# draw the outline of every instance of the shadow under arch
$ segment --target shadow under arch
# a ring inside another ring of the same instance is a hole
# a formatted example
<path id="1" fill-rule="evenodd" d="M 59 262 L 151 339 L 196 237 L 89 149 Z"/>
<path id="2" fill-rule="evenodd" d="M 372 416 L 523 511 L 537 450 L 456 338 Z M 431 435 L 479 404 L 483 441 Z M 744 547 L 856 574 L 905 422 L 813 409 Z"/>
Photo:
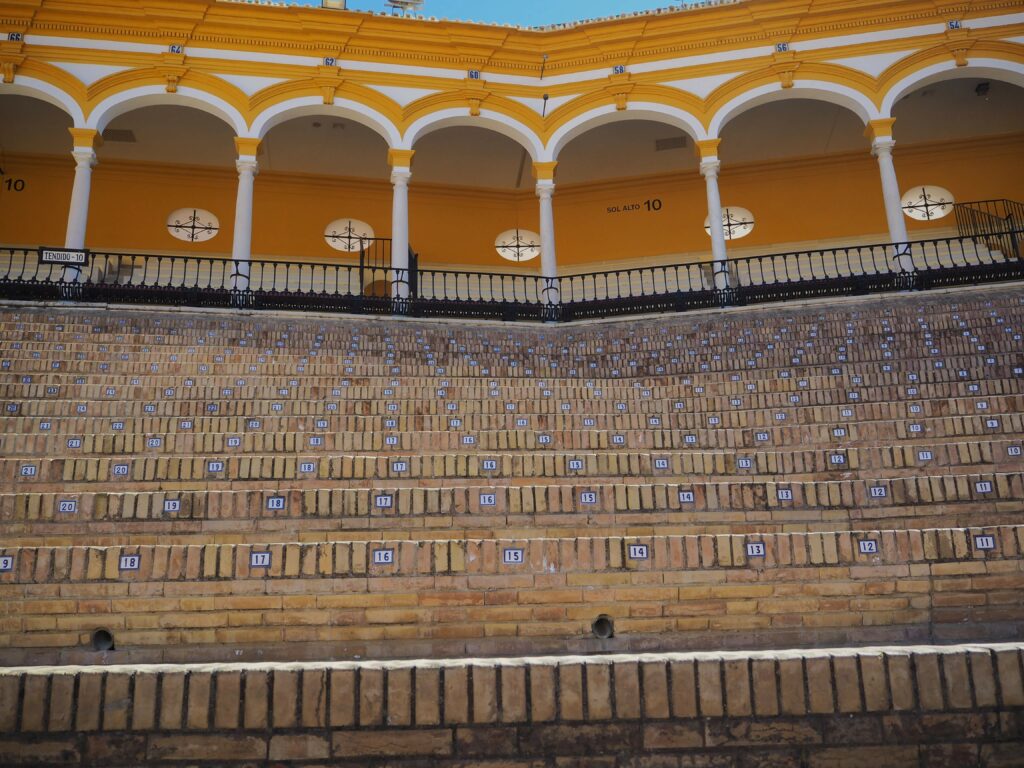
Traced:
<path id="1" fill-rule="evenodd" d="M 503 113 L 485 109 L 477 116 L 470 115 L 467 108 L 460 107 L 440 110 L 423 116 L 411 124 L 405 131 L 400 149 L 413 149 L 418 140 L 433 132 L 452 127 L 469 127 L 486 129 L 505 136 L 523 147 L 535 162 L 541 161 L 543 156 L 543 146 L 539 137 L 530 128 L 519 121 Z"/>
<path id="2" fill-rule="evenodd" d="M 792 88 L 783 88 L 780 83 L 770 83 L 759 86 L 739 94 L 720 106 L 712 115 L 708 130 L 710 136 L 719 137 L 724 126 L 731 120 L 748 111 L 762 105 L 779 101 L 804 99 L 828 102 L 845 108 L 853 112 L 865 124 L 883 116 L 868 95 L 849 87 L 823 81 L 796 81 Z"/>
<path id="3" fill-rule="evenodd" d="M 274 127 L 294 119 L 321 115 L 341 117 L 363 125 L 380 135 L 387 143 L 389 147 L 396 147 L 401 141 L 398 129 L 390 119 L 380 112 L 359 102 L 343 98 L 335 98 L 332 103 L 326 104 L 321 96 L 301 96 L 276 103 L 268 107 L 256 115 L 246 135 L 252 138 L 263 139 Z"/>
<path id="4" fill-rule="evenodd" d="M 656 122 L 672 126 L 683 131 L 696 141 L 707 139 L 709 135 L 701 122 L 693 115 L 685 110 L 654 102 L 630 102 L 625 110 L 620 110 L 612 103 L 595 108 L 567 121 L 556 130 L 548 140 L 545 150 L 545 161 L 556 161 L 562 150 L 574 139 L 596 128 L 618 122 L 636 120 Z"/>
<path id="5" fill-rule="evenodd" d="M 73 97 L 65 91 L 45 81 L 33 77 L 17 76 L 14 83 L 6 84 L 0 84 L 0 97 L 7 95 L 23 96 L 36 99 L 50 104 L 56 107 L 71 117 L 74 127 L 79 128 L 86 127 L 86 120 L 83 109 Z"/>
<path id="6" fill-rule="evenodd" d="M 241 113 L 232 105 L 218 97 L 190 86 L 181 86 L 176 93 L 168 93 L 163 85 L 148 85 L 133 88 L 111 95 L 96 105 L 89 115 L 85 127 L 92 128 L 101 133 L 112 120 L 137 109 L 152 106 L 181 106 L 193 108 L 210 114 L 228 124 L 235 132 L 235 136 L 245 136 L 247 129 L 247 122 Z"/>
<path id="7" fill-rule="evenodd" d="M 946 80 L 980 78 L 1001 81 L 1024 88 L 1024 65 L 1001 59 L 972 59 L 967 66 L 959 67 L 953 60 L 932 64 L 907 75 L 893 83 L 885 92 L 881 105 L 881 111 L 884 116 L 891 117 L 893 108 L 901 98 L 921 88 Z"/>

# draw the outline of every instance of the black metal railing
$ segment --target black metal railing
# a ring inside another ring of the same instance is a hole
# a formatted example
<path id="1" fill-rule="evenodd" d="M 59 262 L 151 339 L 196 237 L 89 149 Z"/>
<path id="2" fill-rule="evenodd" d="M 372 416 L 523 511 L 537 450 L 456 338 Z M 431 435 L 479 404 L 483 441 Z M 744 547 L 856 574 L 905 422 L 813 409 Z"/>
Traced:
<path id="1" fill-rule="evenodd" d="M 1024 278 L 1024 261 L 1002 244 L 1019 243 L 1023 230 L 1012 231 L 976 236 L 796 252 L 730 259 L 726 265 L 708 262 L 604 271 L 545 279 L 538 275 L 440 270 L 396 270 L 384 265 L 273 261 L 236 262 L 229 259 L 91 252 L 83 266 L 44 263 L 35 249 L 0 249 L 0 298 L 300 310 L 517 320 L 567 320 L 905 290 L 917 290 Z"/>
<path id="2" fill-rule="evenodd" d="M 984 243 L 988 247 L 1020 258 L 1024 251 L 1019 233 L 1024 227 L 1024 204 L 1006 199 L 997 199 L 953 204 L 958 233 L 962 238 L 973 238 Z"/>

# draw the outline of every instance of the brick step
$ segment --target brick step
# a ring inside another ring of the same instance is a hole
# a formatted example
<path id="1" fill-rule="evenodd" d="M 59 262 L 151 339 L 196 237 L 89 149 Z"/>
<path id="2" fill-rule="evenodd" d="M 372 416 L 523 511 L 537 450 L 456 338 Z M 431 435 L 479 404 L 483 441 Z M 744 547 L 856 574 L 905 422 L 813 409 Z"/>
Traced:
<path id="1" fill-rule="evenodd" d="M 595 400 L 599 389 L 603 397 L 663 401 L 677 397 L 701 394 L 709 398 L 804 392 L 826 392 L 841 388 L 893 388 L 918 387 L 923 397 L 946 397 L 974 384 L 982 394 L 1019 393 L 1021 378 L 1016 361 L 978 365 L 976 357 L 971 366 L 955 369 L 885 365 L 889 370 L 865 368 L 847 363 L 818 372 L 805 366 L 777 371 L 750 369 L 740 372 L 666 374 L 627 380 L 586 376 L 513 378 L 482 375 L 457 377 L 434 373 L 422 376 L 366 375 L 356 377 L 339 373 L 336 366 L 327 365 L 324 371 L 296 370 L 273 374 L 263 363 L 254 371 L 247 366 L 241 371 L 192 372 L 169 374 L 146 367 L 138 372 L 119 368 L 102 372 L 70 374 L 50 369 L 33 372 L 18 370 L 19 362 L 4 358 L 8 365 L 0 369 L 0 382 L 9 396 L 25 396 L 34 399 L 61 399 L 72 393 L 94 400 L 109 400 L 108 389 L 113 386 L 120 395 L 162 397 L 165 389 L 173 386 L 192 398 L 215 398 L 225 389 L 259 392 L 272 389 L 270 400 L 279 395 L 280 389 L 303 389 L 320 398 L 344 396 L 353 399 L 367 399 L 390 389 L 393 396 L 406 400 L 431 400 L 442 387 L 452 399 L 491 400 L 493 390 L 515 399 L 529 399 L 550 382 L 557 380 L 560 392 L 575 399 Z M 48 351 L 49 360 L 60 359 L 60 352 Z"/>
<path id="2" fill-rule="evenodd" d="M 76 484 L 111 483 L 110 461 L 129 462 L 128 480 L 106 490 L 124 490 L 124 482 L 131 482 L 132 490 L 157 490 L 160 482 L 202 481 L 204 486 L 258 480 L 292 480 L 329 479 L 339 487 L 367 487 L 375 481 L 409 482 L 425 488 L 440 482 L 460 486 L 483 478 L 499 484 L 526 478 L 535 483 L 556 483 L 578 478 L 611 483 L 626 479 L 728 481 L 736 476 L 765 482 L 781 475 L 792 481 L 807 481 L 837 477 L 860 480 L 865 472 L 882 479 L 903 476 L 909 467 L 932 475 L 957 474 L 942 470 L 970 468 L 980 471 L 1012 471 L 1024 463 L 1023 441 L 999 440 L 939 444 L 926 450 L 912 446 L 833 448 L 829 450 L 726 452 L 667 451 L 655 453 L 624 451 L 527 454 L 522 453 L 407 455 L 344 455 L 305 457 L 273 455 L 252 455 L 211 458 L 197 455 L 163 458 L 134 454 L 105 457 L 41 459 L 29 463 L 26 459 L 0 459 L 0 482 L 31 481 L 34 488 L 53 483 Z M 35 467 L 35 474 L 24 475 L 26 465 Z"/>
<path id="3" fill-rule="evenodd" d="M 459 433 L 455 431 L 419 432 L 394 430 L 389 432 L 294 432 L 270 434 L 262 432 L 228 434 L 150 433 L 146 435 L 57 435 L 48 430 L 32 434 L 0 434 L 0 452 L 6 456 L 105 455 L 126 453 L 175 454 L 231 453 L 287 453 L 308 451 L 382 453 L 409 451 L 423 452 L 480 451 L 651 450 L 694 450 L 697 446 L 712 449 L 802 446 L 812 448 L 870 445 L 888 447 L 898 442 L 931 448 L 938 442 L 956 442 L 967 436 L 1014 439 L 1024 433 L 1024 413 L 990 417 L 959 417 L 893 421 L 864 424 L 844 422 L 783 427 L 748 425 L 732 428 L 694 428 L 631 430 L 560 430 L 541 427 Z"/>
<path id="4" fill-rule="evenodd" d="M 6 611 L 0 619 L 0 661 L 5 664 L 87 662 L 225 661 L 264 657 L 275 647 L 293 659 L 309 652 L 364 658 L 505 654 L 587 652 L 602 650 L 662 651 L 714 647 L 772 648 L 843 643 L 918 642 L 928 638 L 949 642 L 1020 637 L 1024 621 L 1024 525 L 986 528 L 822 533 L 550 539 L 347 542 L 238 545 L 7 548 L 0 550 L 0 591 Z M 100 655 L 88 649 L 94 631 L 101 628 L 114 634 L 117 650 Z M 592 624 L 604 615 L 615 625 L 612 640 L 595 639 Z"/>
<path id="5" fill-rule="evenodd" d="M 231 490 L 192 490 L 168 480 L 173 487 L 157 491 L 98 492 L 66 490 L 64 486 L 46 493 L 28 493 L 29 483 L 18 494 L 0 494 L 0 520 L 50 520 L 62 518 L 61 501 L 78 499 L 73 512 L 85 519 L 249 518 L 407 518 L 438 515 L 602 514 L 615 512 L 658 513 L 663 511 L 717 514 L 730 512 L 752 514 L 780 511 L 809 520 L 826 511 L 872 510 L 881 517 L 889 508 L 921 508 L 926 515 L 932 505 L 968 505 L 980 511 L 1017 510 L 1024 495 L 1024 473 L 1016 473 L 927 476 L 861 480 L 703 482 L 528 485 L 502 485 L 491 482 L 486 485 L 432 488 L 390 483 L 369 488 L 338 489 L 330 478 L 310 479 L 305 487 L 275 486 L 273 481 L 253 481 Z M 110 461 L 111 475 L 118 464 Z"/>
<path id="6" fill-rule="evenodd" d="M 261 417 L 289 430 L 299 428 L 312 429 L 315 421 L 324 421 L 332 431 L 382 429 L 391 421 L 403 429 L 429 432 L 449 428 L 454 419 L 460 428 L 489 429 L 516 429 L 521 418 L 560 429 L 580 429 L 586 427 L 637 429 L 665 426 L 679 428 L 708 425 L 710 417 L 718 417 L 722 425 L 770 425 L 783 412 L 786 420 L 801 423 L 856 421 L 865 423 L 898 419 L 926 419 L 1011 414 L 1024 410 L 1024 395 L 968 395 L 966 384 L 963 395 L 929 399 L 906 395 L 892 388 L 873 401 L 856 391 L 801 392 L 778 397 L 692 398 L 669 400 L 586 400 L 552 396 L 549 402 L 533 400 L 401 400 L 376 393 L 368 400 L 333 400 L 324 403 L 322 396 L 291 393 L 285 399 L 265 400 L 242 396 L 176 399 L 165 396 L 149 403 L 143 395 L 130 395 L 130 405 L 112 395 L 104 400 L 35 400 L 23 398 L 6 402 L 4 409 L 6 423 L 26 425 L 31 431 L 34 419 L 90 422 L 115 416 L 124 423 L 169 420 L 186 417 L 241 427 L 247 417 Z"/>
<path id="7" fill-rule="evenodd" d="M 1018 765 L 1024 742 L 1020 725 L 1024 712 L 1020 643 L 745 653 L 663 653 L 398 662 L 337 662 L 42 668 L 0 670 L 0 762 L 55 765 L 102 765 L 108 768 L 192 764 L 205 761 L 228 768 L 306 760 L 347 768 L 404 764 L 442 768 L 536 768 L 549 765 L 610 768 L 624 751 L 647 756 L 628 760 L 631 767 L 769 765 L 774 768 L 891 766 Z"/>

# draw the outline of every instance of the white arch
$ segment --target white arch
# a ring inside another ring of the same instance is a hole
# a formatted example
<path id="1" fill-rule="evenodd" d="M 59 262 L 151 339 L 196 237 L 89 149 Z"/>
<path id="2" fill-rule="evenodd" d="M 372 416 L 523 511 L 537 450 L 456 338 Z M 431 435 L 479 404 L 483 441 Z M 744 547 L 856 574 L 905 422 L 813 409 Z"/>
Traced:
<path id="1" fill-rule="evenodd" d="M 722 106 L 713 114 L 708 133 L 719 138 L 722 129 L 728 122 L 743 113 L 763 104 L 789 99 L 809 99 L 823 101 L 844 107 L 855 113 L 865 125 L 871 120 L 879 119 L 882 115 L 874 104 L 865 94 L 850 87 L 823 81 L 804 81 L 796 80 L 791 88 L 783 88 L 781 83 L 767 84 L 738 95 Z"/>
<path id="2" fill-rule="evenodd" d="M 400 140 L 398 130 L 390 120 L 381 113 L 361 103 L 343 98 L 335 98 L 333 104 L 324 104 L 322 97 L 314 96 L 293 98 L 273 105 L 264 110 L 256 116 L 247 136 L 263 139 L 273 127 L 295 118 L 320 115 L 329 115 L 342 117 L 359 123 L 373 130 L 385 139 L 389 147 L 396 147 Z"/>
<path id="3" fill-rule="evenodd" d="M 946 61 L 926 67 L 911 74 L 898 81 L 887 92 L 882 102 L 881 113 L 890 118 L 894 106 L 902 97 L 917 89 L 943 80 L 967 78 L 982 78 L 1002 81 L 1024 88 L 1024 66 L 1003 60 L 995 59 L 971 59 L 968 66 L 957 67 L 955 60 Z"/>
<path id="4" fill-rule="evenodd" d="M 20 95 L 35 98 L 46 102 L 62 110 L 72 118 L 75 127 L 80 128 L 85 127 L 85 122 L 84 112 L 75 99 L 64 91 L 45 81 L 34 78 L 16 75 L 14 83 L 10 84 L 0 83 L 0 95 Z"/>
<path id="5" fill-rule="evenodd" d="M 111 121 L 122 114 L 144 107 L 158 105 L 177 105 L 191 107 L 208 113 L 227 123 L 235 132 L 235 136 L 244 136 L 247 129 L 247 122 L 240 112 L 230 104 L 217 96 L 195 88 L 179 86 L 177 93 L 168 93 L 163 85 L 150 85 L 130 89 L 110 96 L 95 107 L 90 114 L 86 126 L 102 132 Z"/>
<path id="6" fill-rule="evenodd" d="M 530 154 L 533 161 L 540 161 L 543 153 L 543 146 L 539 137 L 526 125 L 502 113 L 482 108 L 480 116 L 471 116 L 467 107 L 441 110 L 422 117 L 409 126 L 404 135 L 399 149 L 412 149 L 418 140 L 429 133 L 448 127 L 479 127 L 494 131 L 511 139 L 522 146 Z"/>
<path id="7" fill-rule="evenodd" d="M 703 140 L 709 138 L 708 133 L 701 122 L 692 114 L 681 109 L 658 103 L 638 102 L 629 102 L 626 110 L 618 110 L 615 105 L 610 104 L 595 108 L 574 118 L 563 125 L 554 133 L 547 143 L 545 161 L 555 161 L 564 147 L 575 138 L 596 127 L 624 120 L 647 120 L 671 125 L 684 131 L 695 140 Z"/>

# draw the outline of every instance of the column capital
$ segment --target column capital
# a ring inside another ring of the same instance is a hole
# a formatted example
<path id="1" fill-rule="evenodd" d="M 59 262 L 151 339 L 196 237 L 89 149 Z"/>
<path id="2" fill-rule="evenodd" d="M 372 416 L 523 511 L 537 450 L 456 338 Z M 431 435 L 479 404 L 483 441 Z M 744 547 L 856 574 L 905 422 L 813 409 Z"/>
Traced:
<path id="1" fill-rule="evenodd" d="M 406 167 L 394 167 L 390 177 L 393 185 L 398 186 L 408 186 L 412 175 L 411 171 Z"/>
<path id="2" fill-rule="evenodd" d="M 865 136 L 873 142 L 883 139 L 887 139 L 892 140 L 893 132 L 893 126 L 895 122 L 895 118 L 886 118 L 868 121 L 864 132 Z"/>
<path id="3" fill-rule="evenodd" d="M 721 139 L 714 139 L 699 140 L 694 143 L 699 157 L 703 161 L 713 158 L 717 158 L 719 145 L 721 144 Z"/>
<path id="4" fill-rule="evenodd" d="M 700 174 L 706 178 L 717 178 L 721 165 L 721 164 L 717 157 L 711 157 L 701 161 L 700 166 Z"/>
<path id="5" fill-rule="evenodd" d="M 73 127 L 68 129 L 73 139 L 73 146 L 76 150 L 81 149 L 93 150 L 103 145 L 102 135 L 96 129 L 76 128 Z"/>
<path id="6" fill-rule="evenodd" d="M 236 162 L 236 168 L 240 175 L 250 174 L 254 176 L 258 174 L 259 169 L 258 162 L 254 157 L 240 157 Z"/>
<path id="7" fill-rule="evenodd" d="M 558 162 L 534 162 L 532 166 L 534 179 L 539 182 L 544 181 L 554 181 L 556 170 Z"/>
<path id="8" fill-rule="evenodd" d="M 872 153 L 875 157 L 884 156 L 891 156 L 896 142 L 890 137 L 880 137 L 872 140 Z"/>
<path id="9" fill-rule="evenodd" d="M 411 168 L 412 162 L 416 150 L 408 149 L 399 149 L 389 148 L 388 153 L 388 164 L 393 168 Z"/>
<path id="10" fill-rule="evenodd" d="M 262 140 L 258 138 L 235 137 L 234 140 L 236 151 L 238 157 L 256 157 Z"/>
<path id="11" fill-rule="evenodd" d="M 95 152 L 92 148 L 76 147 L 71 153 L 78 166 L 91 168 L 97 164 L 98 160 Z"/>
<path id="12" fill-rule="evenodd" d="M 538 180 L 535 186 L 536 195 L 542 199 L 551 199 L 553 196 L 555 188 L 555 183 L 551 180 Z"/>

